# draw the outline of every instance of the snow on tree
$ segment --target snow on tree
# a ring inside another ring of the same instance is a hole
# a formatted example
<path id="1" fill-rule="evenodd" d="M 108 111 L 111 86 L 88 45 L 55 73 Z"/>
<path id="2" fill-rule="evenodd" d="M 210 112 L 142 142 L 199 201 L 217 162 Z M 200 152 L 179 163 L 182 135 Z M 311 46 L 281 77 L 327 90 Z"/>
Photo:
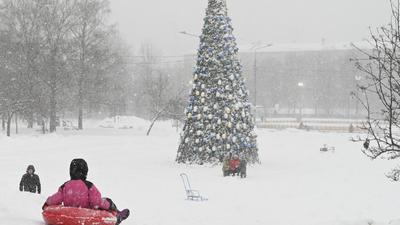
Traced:
<path id="1" fill-rule="evenodd" d="M 231 20 L 228 16 L 226 2 L 225 0 L 209 0 L 202 34 L 200 38 L 200 44 L 193 81 L 193 87 L 190 95 L 189 104 L 185 111 L 186 119 L 181 136 L 181 141 L 177 155 L 177 162 L 201 164 L 206 163 L 214 163 L 229 155 L 238 155 L 252 163 L 259 162 L 258 151 L 254 129 L 254 119 L 251 113 L 251 106 L 249 102 L 248 93 L 242 75 L 242 67 L 238 58 L 238 49 L 231 24 Z"/>

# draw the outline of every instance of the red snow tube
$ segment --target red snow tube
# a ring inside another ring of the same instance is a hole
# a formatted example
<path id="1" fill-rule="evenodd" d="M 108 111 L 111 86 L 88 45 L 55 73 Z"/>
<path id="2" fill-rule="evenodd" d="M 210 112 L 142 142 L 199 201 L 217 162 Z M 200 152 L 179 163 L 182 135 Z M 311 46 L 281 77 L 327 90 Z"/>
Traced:
<path id="1" fill-rule="evenodd" d="M 96 210 L 90 209 L 69 207 L 59 206 L 50 206 L 46 207 L 42 214 L 45 222 L 49 225 L 115 225 L 117 221 L 116 215 L 110 212 L 101 210 Z"/>

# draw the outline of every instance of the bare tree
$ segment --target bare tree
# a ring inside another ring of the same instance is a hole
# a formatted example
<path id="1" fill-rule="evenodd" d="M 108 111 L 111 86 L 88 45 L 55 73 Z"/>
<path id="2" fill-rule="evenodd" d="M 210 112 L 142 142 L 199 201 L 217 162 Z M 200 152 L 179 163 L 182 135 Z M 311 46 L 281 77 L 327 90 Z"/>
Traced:
<path id="1" fill-rule="evenodd" d="M 54 0 L 50 1 L 36 0 L 2 0 L 0 4 L 0 113 L 2 121 L 2 127 L 6 129 L 7 123 L 17 113 L 23 119 L 28 121 L 29 127 L 33 127 L 34 117 L 42 127 L 43 134 L 47 131 L 47 123 L 49 123 L 49 132 L 55 132 L 58 124 L 58 115 L 64 115 L 74 111 L 78 108 L 78 122 L 79 128 L 83 128 L 83 112 L 86 102 L 89 109 L 96 106 L 99 112 L 107 111 L 113 114 L 120 114 L 126 112 L 132 82 L 129 65 L 129 49 L 119 37 L 115 26 L 106 25 L 108 15 L 110 11 L 108 0 Z"/>
<path id="2" fill-rule="evenodd" d="M 38 0 L 3 0 L 1 7 L 0 17 L 4 26 L 4 30 L 13 36 L 13 41 L 17 43 L 19 47 L 17 52 L 20 56 L 20 62 L 18 66 L 20 71 L 20 80 L 24 90 L 25 94 L 29 100 L 26 110 L 22 115 L 27 119 L 29 128 L 33 128 L 33 124 L 36 102 L 35 104 L 36 95 L 40 92 L 38 88 L 38 81 L 37 77 L 39 72 L 38 67 L 38 61 L 40 53 L 40 47 L 42 39 L 40 35 L 40 24 L 39 20 L 40 14 L 40 9 L 41 5 Z"/>
<path id="3" fill-rule="evenodd" d="M 44 61 L 46 62 L 44 74 L 47 75 L 42 79 L 48 87 L 49 91 L 50 124 L 49 127 L 50 132 L 55 132 L 57 124 L 57 96 L 58 92 L 62 87 L 62 80 L 69 79 L 65 76 L 69 74 L 65 72 L 64 68 L 66 60 L 67 60 L 65 52 L 70 46 L 71 36 L 70 31 L 74 25 L 74 19 L 73 14 L 77 7 L 76 0 L 72 1 L 60 0 L 54 0 L 52 1 L 46 1 L 42 9 L 41 24 L 43 25 L 44 45 L 43 47 L 46 52 L 44 56 Z"/>
<path id="4" fill-rule="evenodd" d="M 23 60 L 20 51 L 20 45 L 19 43 L 10 32 L 1 31 L 0 34 L 0 82 L 0 113 L 3 118 L 3 126 L 6 126 L 7 136 L 11 136 L 11 131 L 10 129 L 13 116 L 18 112 L 24 112 L 29 102 L 29 98 L 26 93 L 24 78 L 21 74 L 21 69 L 20 65 Z"/>
<path id="5" fill-rule="evenodd" d="M 77 81 L 78 95 L 78 129 L 83 129 L 83 112 L 84 102 L 86 95 L 87 86 L 86 82 L 92 80 L 87 78 L 92 68 L 90 65 L 94 64 L 93 60 L 96 60 L 97 47 L 102 42 L 106 41 L 107 33 L 109 33 L 109 27 L 106 23 L 107 16 L 110 12 L 109 4 L 109 0 L 79 0 L 76 15 L 76 23 L 72 30 L 77 51 L 78 63 L 78 67 L 79 69 Z"/>
<path id="6" fill-rule="evenodd" d="M 19 112 L 24 112 L 28 103 L 24 97 L 24 93 L 21 90 L 21 83 L 16 79 L 14 74 L 11 73 L 7 74 L 3 73 L 0 80 L 1 84 L 0 91 L 0 113 L 3 118 L 3 127 L 6 128 L 7 136 L 11 136 L 11 126 L 12 118 Z"/>
<path id="7" fill-rule="evenodd" d="M 92 74 L 90 82 L 87 83 L 86 90 L 89 109 L 96 108 L 97 110 L 109 112 L 109 116 L 113 116 L 125 114 L 127 107 L 129 94 L 132 88 L 132 78 L 131 70 L 129 67 L 129 47 L 123 42 L 118 34 L 115 30 L 112 35 L 107 35 L 106 41 L 98 45 L 95 52 L 91 67 Z"/>
<path id="8" fill-rule="evenodd" d="M 152 113 L 152 117 L 150 126 L 146 134 L 149 135 L 153 126 L 157 120 L 163 117 L 168 118 L 175 118 L 175 119 L 179 117 L 176 111 L 178 109 L 182 109 L 185 102 L 182 97 L 183 89 L 174 95 L 172 95 L 170 90 L 171 86 L 170 80 L 168 75 L 164 74 L 160 71 L 158 71 L 158 75 L 152 79 L 148 79 L 145 87 L 145 94 L 149 96 L 150 102 L 150 112 Z"/>
<path id="9" fill-rule="evenodd" d="M 182 66 L 164 64 L 163 57 L 159 55 L 158 51 L 154 45 L 150 43 L 143 43 L 140 49 L 140 56 L 135 65 L 136 72 L 134 77 L 135 93 L 136 113 L 145 117 L 151 121 L 150 125 L 147 131 L 147 135 L 149 135 L 155 123 L 160 119 L 176 119 L 178 120 L 182 118 L 186 101 L 183 93 L 190 88 L 184 84 L 189 83 L 188 80 L 185 82 L 182 75 Z"/>
<path id="10" fill-rule="evenodd" d="M 366 122 L 363 127 L 368 133 L 368 138 L 372 141 L 370 146 L 366 141 L 364 152 L 367 156 L 373 159 L 381 157 L 390 159 L 394 159 L 400 157 L 400 123 L 399 119 L 400 113 L 400 0 L 391 0 L 391 11 L 392 13 L 391 22 L 387 25 L 371 31 L 371 50 L 366 50 L 355 47 L 365 56 L 360 59 L 355 59 L 357 68 L 365 74 L 365 82 L 358 87 L 362 92 L 363 96 L 353 95 L 359 99 L 362 105 L 368 113 Z M 375 98 L 379 101 L 371 100 Z M 377 106 L 375 102 L 379 103 Z"/>

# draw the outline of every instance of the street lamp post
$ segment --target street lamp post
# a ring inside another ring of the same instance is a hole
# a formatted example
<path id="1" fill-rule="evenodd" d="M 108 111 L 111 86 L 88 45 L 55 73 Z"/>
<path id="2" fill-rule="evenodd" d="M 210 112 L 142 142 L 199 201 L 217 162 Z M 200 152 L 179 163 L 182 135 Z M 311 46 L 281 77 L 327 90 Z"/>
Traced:
<path id="1" fill-rule="evenodd" d="M 299 94 L 300 98 L 299 106 L 300 120 L 302 120 L 303 114 L 303 90 L 302 90 L 304 87 L 305 86 L 303 82 L 298 82 L 297 86 L 299 87 L 301 93 Z"/>
<path id="2" fill-rule="evenodd" d="M 272 44 L 266 44 L 268 45 L 258 46 L 260 47 L 255 46 L 253 47 L 254 55 L 254 106 L 255 118 L 257 118 L 257 51 L 268 47 L 272 46 Z"/>
<path id="3" fill-rule="evenodd" d="M 358 118 L 359 110 L 359 104 L 358 100 L 359 96 L 359 84 L 362 78 L 360 75 L 356 75 L 354 78 L 356 82 L 356 109 L 355 113 Z"/>

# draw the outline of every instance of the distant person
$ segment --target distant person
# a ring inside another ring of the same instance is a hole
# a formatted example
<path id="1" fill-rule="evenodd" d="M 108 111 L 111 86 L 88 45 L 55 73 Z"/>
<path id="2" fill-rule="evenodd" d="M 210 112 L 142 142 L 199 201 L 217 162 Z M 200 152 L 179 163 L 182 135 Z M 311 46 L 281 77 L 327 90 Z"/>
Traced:
<path id="1" fill-rule="evenodd" d="M 247 176 L 247 162 L 245 158 L 242 158 L 240 161 L 239 167 L 240 177 L 242 178 L 246 178 Z"/>
<path id="2" fill-rule="evenodd" d="M 20 191 L 30 192 L 32 193 L 36 193 L 40 194 L 41 192 L 41 186 L 39 177 L 36 173 L 35 175 L 35 169 L 33 165 L 29 165 L 27 168 L 26 172 L 22 177 L 19 187 Z"/>
<path id="3" fill-rule="evenodd" d="M 349 133 L 353 133 L 354 132 L 354 128 L 353 124 L 350 124 L 349 129 Z"/>
<path id="4" fill-rule="evenodd" d="M 88 165 L 84 159 L 73 159 L 70 165 L 70 175 L 71 179 L 62 185 L 58 190 L 58 192 L 48 198 L 42 208 L 44 211 L 47 206 L 62 205 L 69 207 L 86 208 L 90 209 L 107 210 L 117 213 L 117 223 L 115 224 L 120 224 L 121 222 L 129 217 L 130 213 L 129 209 L 125 209 L 121 211 L 119 211 L 114 203 L 111 199 L 107 198 L 102 198 L 101 194 L 94 184 L 86 180 L 88 172 Z"/>
<path id="5" fill-rule="evenodd" d="M 240 160 L 238 156 L 239 155 L 234 155 L 233 159 L 230 160 L 230 173 L 233 175 L 231 176 L 239 175 L 239 172 Z"/>
<path id="6" fill-rule="evenodd" d="M 367 151 L 369 148 L 370 142 L 371 141 L 367 138 L 363 144 L 363 146 Z"/>
<path id="7" fill-rule="evenodd" d="M 226 156 L 223 162 L 223 168 L 222 166 L 223 176 L 225 177 L 230 175 L 230 160 L 229 156 Z"/>

